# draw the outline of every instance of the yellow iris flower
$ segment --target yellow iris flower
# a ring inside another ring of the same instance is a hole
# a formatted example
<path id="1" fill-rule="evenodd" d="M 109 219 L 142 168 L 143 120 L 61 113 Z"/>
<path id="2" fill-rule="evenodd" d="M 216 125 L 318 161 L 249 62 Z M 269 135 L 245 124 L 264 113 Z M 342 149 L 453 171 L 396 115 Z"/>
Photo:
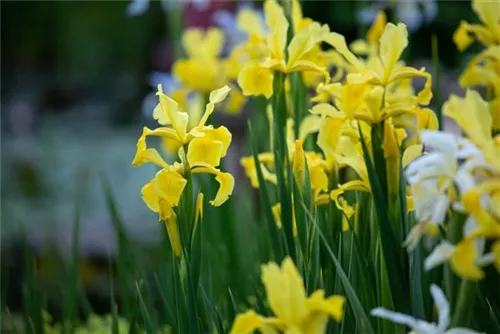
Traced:
<path id="1" fill-rule="evenodd" d="M 405 66 L 400 66 L 399 61 L 402 54 L 408 43 L 408 34 L 406 26 L 402 23 L 395 25 L 389 22 L 385 27 L 379 41 L 377 57 L 372 57 L 370 61 L 365 63 L 354 54 L 347 46 L 344 36 L 333 32 L 328 34 L 324 41 L 333 47 L 351 64 L 353 71 L 347 75 L 347 83 L 352 84 L 367 84 L 385 87 L 386 88 L 393 83 L 411 78 L 425 78 L 425 86 L 417 95 L 417 99 L 418 103 L 425 105 L 429 103 L 432 97 L 432 84 L 431 75 L 425 71 L 425 67 L 419 70 Z"/>
<path id="2" fill-rule="evenodd" d="M 143 133 L 137 143 L 137 150 L 132 164 L 136 167 L 148 162 L 155 164 L 162 168 L 157 174 L 154 179 L 144 186 L 142 190 L 143 198 L 149 208 L 159 214 L 161 220 L 169 219 L 175 216 L 173 209 L 177 205 L 187 182 L 183 176 L 188 167 L 192 173 L 207 173 L 215 175 L 220 187 L 215 198 L 209 203 L 215 206 L 220 206 L 228 199 L 234 189 L 234 179 L 232 174 L 221 172 L 218 168 L 221 158 L 225 157 L 232 138 L 231 133 L 223 126 L 216 128 L 206 124 L 209 117 L 214 110 L 216 104 L 222 102 L 229 93 L 229 87 L 225 86 L 210 93 L 209 102 L 206 106 L 205 111 L 197 124 L 192 128 L 188 128 L 190 114 L 178 110 L 178 105 L 175 101 L 164 94 L 160 84 L 158 88 L 159 103 L 153 111 L 153 117 L 163 126 L 153 130 L 144 127 Z M 180 146 L 179 153 L 181 163 L 168 164 L 161 156 L 156 149 L 147 147 L 146 140 L 147 136 L 157 136 L 177 142 Z"/>
<path id="3" fill-rule="evenodd" d="M 264 4 L 264 10 L 266 23 L 269 33 L 265 36 L 264 51 L 265 58 L 253 62 L 243 67 L 238 76 L 238 83 L 242 90 L 245 96 L 252 95 L 264 95 L 267 99 L 273 94 L 273 85 L 274 71 L 288 73 L 302 71 L 314 71 L 322 73 L 327 76 L 326 70 L 311 61 L 306 59 L 307 54 L 329 33 L 329 29 L 326 25 L 322 26 L 315 22 L 308 24 L 299 31 L 296 31 L 294 36 L 287 48 L 287 34 L 289 25 L 283 9 L 275 0 L 266 0 Z M 262 34 L 261 30 L 255 28 L 255 23 L 252 19 L 251 26 L 248 30 L 254 33 L 252 36 L 258 36 Z"/>
<path id="4" fill-rule="evenodd" d="M 227 82 L 227 78 L 223 72 L 223 64 L 219 58 L 224 46 L 225 40 L 223 32 L 217 28 L 211 28 L 206 31 L 196 28 L 187 29 L 182 38 L 182 44 L 187 56 L 187 58 L 177 60 L 173 66 L 173 73 L 178 80 L 185 86 L 201 92 L 209 92 Z"/>
<path id="5" fill-rule="evenodd" d="M 477 92 L 468 90 L 464 98 L 461 98 L 455 95 L 451 95 L 449 99 L 443 106 L 443 111 L 444 115 L 454 120 L 463 130 L 472 142 L 473 142 L 482 149 L 486 160 L 498 170 L 500 171 L 500 146 L 492 136 L 493 121 L 487 101 L 486 103 Z"/>
<path id="6" fill-rule="evenodd" d="M 500 7 L 497 1 L 472 0 L 472 7 L 480 19 L 483 24 L 470 24 L 466 21 L 462 21 L 453 36 L 453 40 L 461 52 L 466 49 L 474 42 L 474 38 L 486 46 L 493 44 L 500 44 Z"/>
<path id="7" fill-rule="evenodd" d="M 274 317 L 265 317 L 258 314 L 252 309 L 236 316 L 230 332 L 239 334 L 252 332 L 257 329 L 265 333 L 280 331 L 290 333 L 324 333 L 330 316 L 337 321 L 342 320 L 345 298 L 341 296 L 332 296 L 325 299 L 323 290 L 317 290 L 311 296 L 307 297 L 302 278 L 292 260 L 288 257 L 283 260 L 280 268 L 276 263 L 270 263 L 262 266 L 262 279 L 266 292 L 268 303 L 274 314 Z"/>

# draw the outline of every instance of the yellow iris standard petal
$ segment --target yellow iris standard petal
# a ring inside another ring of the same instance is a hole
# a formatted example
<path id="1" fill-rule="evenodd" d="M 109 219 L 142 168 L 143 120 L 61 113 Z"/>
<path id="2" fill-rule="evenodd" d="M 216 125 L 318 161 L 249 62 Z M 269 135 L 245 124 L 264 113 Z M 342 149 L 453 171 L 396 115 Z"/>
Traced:
<path id="1" fill-rule="evenodd" d="M 267 297 L 270 307 L 275 315 L 279 318 L 283 320 L 288 324 L 300 324 L 300 320 L 307 314 L 306 301 L 306 294 L 302 278 L 296 268 L 292 260 L 288 257 L 283 260 L 281 267 L 274 263 L 270 263 L 266 265 L 262 265 L 262 279 L 266 292 Z"/>
<path id="2" fill-rule="evenodd" d="M 215 167 L 219 166 L 222 155 L 223 147 L 222 142 L 203 138 L 196 138 L 191 140 L 188 147 L 187 155 L 187 159 L 190 165 L 203 164 L 207 164 L 211 166 Z"/>
<path id="3" fill-rule="evenodd" d="M 266 0 L 264 4 L 264 10 L 266 22 L 270 32 L 267 37 L 267 44 L 269 48 L 271 53 L 271 57 L 278 60 L 285 59 L 284 54 L 287 41 L 287 34 L 289 25 L 284 13 L 283 8 L 274 0 Z"/>
<path id="4" fill-rule="evenodd" d="M 177 133 L 181 141 L 185 138 L 186 134 L 189 117 L 187 113 L 182 112 L 178 110 L 178 104 L 173 100 L 164 94 L 163 89 L 161 83 L 158 87 L 158 91 L 156 95 L 159 97 L 159 103 L 153 112 L 154 119 L 158 120 L 159 124 L 163 125 L 167 125 L 171 124 L 173 128 Z"/>
<path id="5" fill-rule="evenodd" d="M 230 90 L 229 86 L 225 85 L 225 86 L 211 92 L 209 96 L 209 102 L 206 106 L 205 111 L 199 122 L 198 127 L 203 127 L 206 123 L 209 117 L 213 112 L 215 108 L 215 105 L 221 102 L 226 98 L 230 91 Z"/>
<path id="6" fill-rule="evenodd" d="M 263 24 L 264 23 L 261 19 L 259 15 L 256 11 L 248 9 L 243 9 L 238 12 L 236 19 L 237 23 L 237 27 L 242 31 L 246 33 L 249 37 L 260 38 L 264 37 L 265 30 Z"/>
<path id="7" fill-rule="evenodd" d="M 270 98 L 273 93 L 273 80 L 274 76 L 272 71 L 265 67 L 258 65 L 248 65 L 243 68 L 240 72 L 237 80 L 240 87 L 242 91 L 245 96 L 252 96 L 263 95 L 267 98 Z"/>
<path id="8" fill-rule="evenodd" d="M 325 313 L 329 315 L 334 319 L 339 322 L 342 320 L 343 314 L 343 310 L 345 302 L 345 297 L 341 296 L 332 296 L 326 299 L 324 297 L 324 291 L 320 290 L 317 290 L 310 296 L 307 305 L 310 310 L 318 312 Z"/>
<path id="9" fill-rule="evenodd" d="M 358 71 L 363 70 L 364 66 L 360 60 L 350 51 L 345 40 L 345 37 L 335 32 L 331 32 L 331 33 L 327 35 L 324 39 L 326 43 L 330 45 L 335 49 Z"/>
<path id="10" fill-rule="evenodd" d="M 374 22 L 368 31 L 366 36 L 368 41 L 373 44 L 378 44 L 381 36 L 382 36 L 385 27 L 387 22 L 387 18 L 384 12 L 380 11 L 377 15 L 374 21 Z"/>
<path id="11" fill-rule="evenodd" d="M 408 34 L 407 29 L 405 24 L 401 23 L 396 24 L 388 23 L 385 27 L 384 31 L 380 39 L 380 57 L 382 61 L 384 67 L 385 79 L 387 80 L 389 76 L 395 67 L 401 55 L 408 44 Z"/>

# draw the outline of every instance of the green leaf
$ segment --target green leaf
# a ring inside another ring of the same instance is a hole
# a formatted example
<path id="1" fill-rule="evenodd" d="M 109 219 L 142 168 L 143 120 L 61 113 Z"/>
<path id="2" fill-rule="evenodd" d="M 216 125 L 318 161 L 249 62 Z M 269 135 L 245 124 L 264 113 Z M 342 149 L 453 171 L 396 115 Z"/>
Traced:
<path id="1" fill-rule="evenodd" d="M 346 293 L 346 301 L 351 307 L 357 322 L 361 328 L 361 332 L 369 334 L 374 332 L 368 317 L 364 310 L 358 297 L 356 292 L 352 286 L 349 280 L 340 263 L 330 247 L 325 237 L 318 227 L 316 229 L 329 256 L 335 267 L 337 275 Z"/>
<path id="2" fill-rule="evenodd" d="M 272 207 L 266 182 L 264 179 L 259 160 L 258 159 L 257 146 L 256 148 L 257 143 L 253 134 L 252 128 L 249 123 L 249 131 L 250 141 L 252 145 L 252 152 L 256 168 L 257 175 L 259 183 L 260 193 L 260 199 L 266 218 L 267 218 L 268 226 L 274 258 L 278 262 L 282 260 L 284 256 L 281 245 L 278 228 L 274 219 L 272 211 Z"/>
<path id="3" fill-rule="evenodd" d="M 382 189 L 380 180 L 373 164 L 363 136 L 360 129 L 360 135 L 364 158 L 366 165 L 372 193 L 372 197 L 377 217 L 376 219 L 379 229 L 383 255 L 385 262 L 392 298 L 396 311 L 404 313 L 409 313 L 409 308 L 408 291 L 405 274 L 400 260 L 401 246 L 397 244 L 392 230 L 390 217 L 387 210 L 386 197 L 387 191 Z M 383 165 L 385 170 L 385 163 Z M 384 185 L 386 183 L 384 178 Z"/>

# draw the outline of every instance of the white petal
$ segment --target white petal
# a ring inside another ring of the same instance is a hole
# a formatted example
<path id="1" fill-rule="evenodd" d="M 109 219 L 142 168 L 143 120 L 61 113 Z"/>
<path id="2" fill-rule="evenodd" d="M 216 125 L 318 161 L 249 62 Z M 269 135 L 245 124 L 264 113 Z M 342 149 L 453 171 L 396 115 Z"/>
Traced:
<path id="1" fill-rule="evenodd" d="M 138 16 L 143 14 L 148 10 L 149 6 L 149 0 L 133 0 L 132 2 L 127 5 L 126 11 L 127 15 L 132 16 Z"/>
<path id="2" fill-rule="evenodd" d="M 471 329 L 465 328 L 454 328 L 445 332 L 445 334 L 478 334 L 481 332 L 477 332 Z"/>
<path id="3" fill-rule="evenodd" d="M 437 224 L 442 224 L 444 221 L 450 203 L 450 199 L 444 194 L 440 193 L 437 198 L 435 202 L 433 202 L 432 215 L 430 221 L 430 223 Z"/>
<path id="4" fill-rule="evenodd" d="M 425 260 L 424 263 L 424 267 L 426 271 L 430 270 L 441 264 L 449 259 L 453 253 L 455 249 L 453 245 L 445 241 L 440 243 Z"/>
<path id="5" fill-rule="evenodd" d="M 444 332 L 448 326 L 449 322 L 449 315 L 450 311 L 448 302 L 445 295 L 440 287 L 434 284 L 432 284 L 430 288 L 432 297 L 436 306 L 438 314 L 438 332 Z"/>
<path id="6" fill-rule="evenodd" d="M 373 316 L 382 318 L 398 324 L 403 324 L 413 329 L 417 326 L 418 319 L 414 318 L 414 317 L 396 312 L 393 312 L 381 307 L 377 307 L 379 308 L 372 309 L 370 313 Z"/>

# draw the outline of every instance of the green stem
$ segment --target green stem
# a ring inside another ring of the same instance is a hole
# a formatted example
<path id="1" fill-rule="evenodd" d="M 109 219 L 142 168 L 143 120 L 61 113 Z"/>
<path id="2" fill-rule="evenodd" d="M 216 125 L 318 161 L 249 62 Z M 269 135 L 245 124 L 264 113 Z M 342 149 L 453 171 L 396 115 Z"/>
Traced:
<path id="1" fill-rule="evenodd" d="M 431 45 L 432 53 L 433 72 L 434 86 L 434 92 L 433 94 L 435 98 L 436 104 L 436 113 L 438 120 L 439 130 L 442 131 L 444 126 L 442 113 L 441 106 L 440 82 L 439 61 L 438 38 L 434 33 L 432 36 L 432 47 Z"/>
<path id="2" fill-rule="evenodd" d="M 463 279 L 461 283 L 457 302 L 453 317 L 451 324 L 451 327 L 465 326 L 467 323 L 468 315 L 471 309 L 471 306 L 474 300 L 475 282 Z"/>

